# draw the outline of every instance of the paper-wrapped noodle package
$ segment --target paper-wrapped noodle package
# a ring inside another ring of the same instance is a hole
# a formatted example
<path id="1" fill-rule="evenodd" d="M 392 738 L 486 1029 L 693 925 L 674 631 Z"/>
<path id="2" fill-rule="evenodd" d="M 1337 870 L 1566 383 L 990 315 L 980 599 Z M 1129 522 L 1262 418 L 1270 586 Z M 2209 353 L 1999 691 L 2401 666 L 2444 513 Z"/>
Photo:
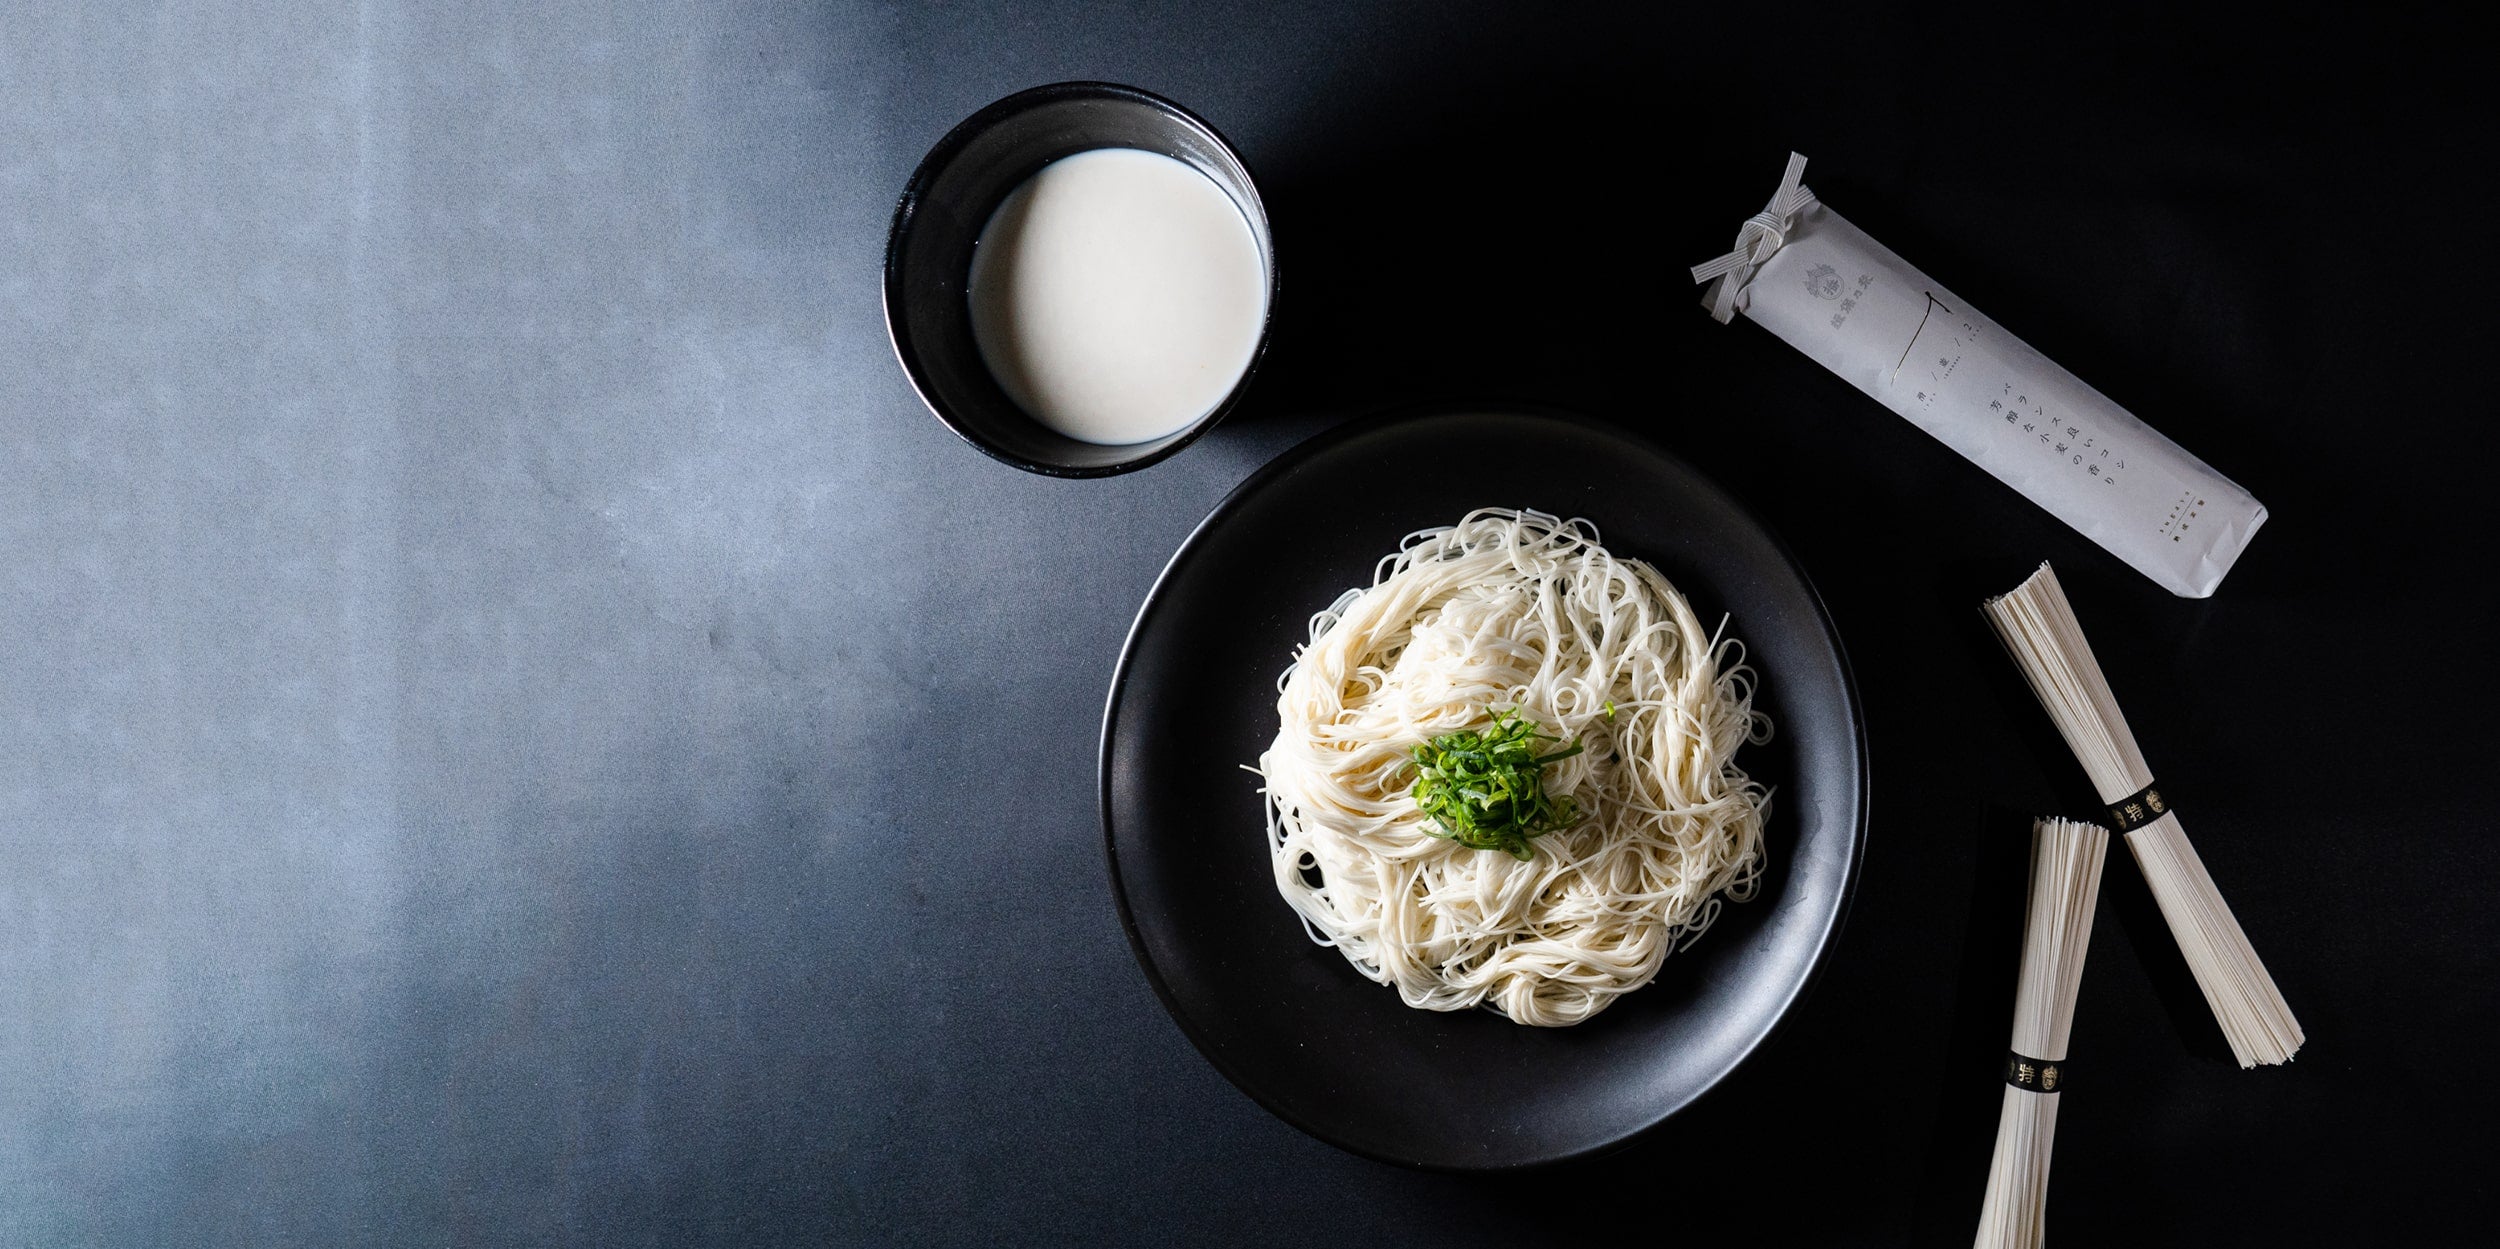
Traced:
<path id="1" fill-rule="evenodd" d="M 1792 153 L 1782 186 L 1764 211 L 1747 220 L 1731 253 L 1693 269 L 1696 281 L 1712 283 L 1704 302 L 1722 323 L 1741 313 L 1940 440 L 2172 592 L 2194 598 L 2212 594 L 2268 513 L 2252 495 L 2020 340 L 1817 200 L 1801 183 L 1805 159 Z"/>

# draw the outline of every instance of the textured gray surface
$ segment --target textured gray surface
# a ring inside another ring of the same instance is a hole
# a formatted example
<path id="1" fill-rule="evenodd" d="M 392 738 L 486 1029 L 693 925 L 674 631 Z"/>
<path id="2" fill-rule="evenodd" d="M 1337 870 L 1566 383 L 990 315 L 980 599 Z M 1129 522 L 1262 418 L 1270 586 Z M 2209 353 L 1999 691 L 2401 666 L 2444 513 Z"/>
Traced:
<path id="1" fill-rule="evenodd" d="M 1055 68 L 990 66 L 909 119 L 890 117 L 892 83 L 935 72 L 890 62 L 892 19 L 811 5 L 520 7 L 514 11 L 262 4 L 135 13 L 24 5 L 0 24 L 1 411 L 0 576 L 0 1243 L 398 1239 L 677 1239 L 686 1227 L 899 1227 L 909 1195 L 975 1184 L 986 1155 L 1049 1147 L 1071 1113 L 1133 1104 L 1125 1047 L 1180 1048 L 1172 1032 L 1069 1026 L 1104 1014 L 1162 1026 L 1109 908 L 1092 816 L 1092 726 L 1045 710 L 1096 706 L 1132 606 L 1188 523 L 1281 437 L 1222 439 L 1161 473 L 1082 487 L 1025 477 L 970 453 L 919 410 L 884 347 L 874 280 L 893 189 L 952 116 Z M 950 1164 L 889 1149 L 938 1103 L 985 1105 Z M 935 1036 L 996 1055 L 969 1065 Z"/>
<path id="2" fill-rule="evenodd" d="M 2425 179 L 2489 180 L 2454 157 L 2476 112 L 2429 98 L 2417 42 L 2320 26 L 2304 60 L 2251 54 L 2242 29 L 2176 14 L 1978 42 L 1969 28 L 1851 8 L 1734 33 L 1717 10 L 1620 22 L 1501 6 L 1280 4 L 1162 16 L 1106 6 L 745 3 L 47 5 L 4 0 L 0 49 L 0 1244 L 1536 1242 L 1566 1187 L 1654 1198 L 1668 1239 L 1723 1201 L 1762 1243 L 1967 1244 L 1996 1113 L 1991 1071 L 2010 1004 L 2021 813 L 2090 800 L 1970 607 L 2054 557 L 2120 688 L 2170 696 L 2136 731 L 2196 805 L 2197 844 L 2312 1034 L 2287 1070 L 2234 1071 L 2132 875 L 2113 872 L 2076 1034 L 2101 1073 L 2060 1126 L 2055 1224 L 2069 1243 L 2379 1242 L 2475 1202 L 2493 1094 L 2455 1071 L 2454 1037 L 2489 1033 L 2497 913 L 2467 884 L 2493 875 L 2490 597 L 2429 534 L 2488 546 L 2486 398 L 2460 363 L 2486 356 L 2488 244 L 2439 233 L 2435 262 L 2341 264 L 2420 222 Z M 1660 1139 L 1577 1172 L 1508 1182 L 1407 1174 L 1336 1153 L 1263 1114 L 1191 1052 L 1131 961 L 1109 893 L 1094 810 L 1094 732 L 1129 613 L 1190 524 L 1258 463 L 1351 407 L 1438 390 L 1573 403 L 1655 433 L 1752 502 L 1800 552 L 1851 646 L 1869 709 L 1878 811 L 1859 900 L 1830 973 L 1780 1041 Z M 1175 460 L 1133 477 L 1077 484 L 1021 476 L 961 446 L 918 407 L 883 342 L 875 276 L 891 201 L 926 145 L 978 105 L 1027 85 L 1080 76 L 1128 81 L 1188 103 L 1242 148 L 1276 218 L 1284 283 L 1276 348 L 1241 414 Z M 1852 218 L 2259 494 L 2276 516 L 2214 601 L 2172 600 L 1764 335 L 1701 318 L 1677 267 L 1723 246 L 1794 145 Z M 2397 778 L 2321 816 L 2321 759 Z M 1966 66 L 1984 100 L 1903 67 Z"/>

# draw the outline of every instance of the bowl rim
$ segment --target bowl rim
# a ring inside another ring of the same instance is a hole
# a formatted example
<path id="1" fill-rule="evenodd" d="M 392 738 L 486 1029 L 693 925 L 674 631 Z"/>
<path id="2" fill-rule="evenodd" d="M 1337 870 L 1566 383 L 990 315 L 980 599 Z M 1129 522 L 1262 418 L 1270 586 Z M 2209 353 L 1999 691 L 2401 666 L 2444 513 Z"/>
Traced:
<path id="1" fill-rule="evenodd" d="M 991 102 L 951 127 L 924 155 L 900 195 L 890 220 L 883 261 L 881 312 L 890 346 L 910 386 L 925 408 L 958 437 L 990 458 L 1033 474 L 1062 478 L 1103 478 L 1143 469 L 1179 453 L 1230 414 L 1248 392 L 1272 340 L 1280 285 L 1273 221 L 1259 191 L 1255 172 L 1230 140 L 1205 119 L 1171 99 L 1134 86 L 1097 80 L 1069 80 L 1026 88 Z M 933 182 L 972 141 L 1007 118 L 1045 104 L 1084 99 L 1124 101 L 1166 112 L 1207 135 L 1243 172 L 1247 203 L 1225 190 L 1237 208 L 1257 216 L 1252 228 L 1265 236 L 1266 304 L 1252 355 L 1230 390 L 1206 415 L 1150 452 L 1104 464 L 1079 466 L 1035 460 L 1008 451 L 950 411 L 933 394 L 909 331 L 898 322 L 898 309 L 904 304 L 902 245 L 917 221 L 919 204 Z"/>

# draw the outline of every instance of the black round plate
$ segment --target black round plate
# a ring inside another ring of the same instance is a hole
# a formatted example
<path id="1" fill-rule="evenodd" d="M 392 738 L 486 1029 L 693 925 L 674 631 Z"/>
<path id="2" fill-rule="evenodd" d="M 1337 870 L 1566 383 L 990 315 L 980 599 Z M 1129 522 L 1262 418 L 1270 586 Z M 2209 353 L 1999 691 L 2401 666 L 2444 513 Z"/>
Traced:
<path id="1" fill-rule="evenodd" d="M 1356 422 L 1317 437 L 1265 467 L 1221 502 L 1180 547 L 1139 610 L 1108 697 L 1101 752 L 1101 799 L 1113 881 L 1136 954 L 1167 1008 L 1208 1060 L 1261 1105 L 1323 1140 L 1376 1159 L 1428 1168 L 1474 1170 L 1538 1165 L 1616 1148 L 1694 1102 L 1758 1049 L 1803 996 L 1835 941 L 1857 874 L 1869 802 L 1861 714 L 1844 654 L 1818 597 L 1793 558 L 1746 509 L 1688 465 L 1643 440 L 1588 418 L 1507 410 L 1421 413 Z M 1478 506 L 1526 507 L 1595 521 L 1610 551 L 1654 563 L 1713 625 L 1724 611 L 1748 650 L 1776 738 L 1740 756 L 1749 773 L 1775 787 L 1764 891 L 1751 903 L 1729 906 L 1697 946 L 1668 958 L 1658 979 L 1586 1024 L 1562 1029 L 1522 1028 L 1489 1011 L 1438 1013 L 1406 1008 L 1393 989 L 1362 979 L 1336 950 L 1314 945 L 1272 886 L 1257 777 L 1245 772 L 1276 734 L 1275 683 L 1313 614 L 1349 586 L 1371 583 L 1375 563 L 1413 530 L 1451 523 Z"/>

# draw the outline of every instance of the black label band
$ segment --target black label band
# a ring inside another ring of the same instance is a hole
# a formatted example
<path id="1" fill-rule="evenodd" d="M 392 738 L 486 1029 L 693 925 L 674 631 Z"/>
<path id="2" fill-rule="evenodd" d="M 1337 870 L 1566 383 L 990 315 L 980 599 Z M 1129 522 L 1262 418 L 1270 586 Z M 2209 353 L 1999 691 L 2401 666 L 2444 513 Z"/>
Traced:
<path id="1" fill-rule="evenodd" d="M 2112 831 L 2122 834 L 2128 833 L 2147 825 L 2169 813 L 2171 809 L 2167 801 L 2158 791 L 2158 782 L 2149 783 L 2138 792 L 2108 805 L 2106 809 Z"/>
<path id="2" fill-rule="evenodd" d="M 2065 1083 L 2065 1060 L 2044 1060 L 2009 1051 L 2004 1072 L 2005 1081 L 2013 1087 L 2037 1093 L 2051 1093 L 2060 1091 Z"/>

